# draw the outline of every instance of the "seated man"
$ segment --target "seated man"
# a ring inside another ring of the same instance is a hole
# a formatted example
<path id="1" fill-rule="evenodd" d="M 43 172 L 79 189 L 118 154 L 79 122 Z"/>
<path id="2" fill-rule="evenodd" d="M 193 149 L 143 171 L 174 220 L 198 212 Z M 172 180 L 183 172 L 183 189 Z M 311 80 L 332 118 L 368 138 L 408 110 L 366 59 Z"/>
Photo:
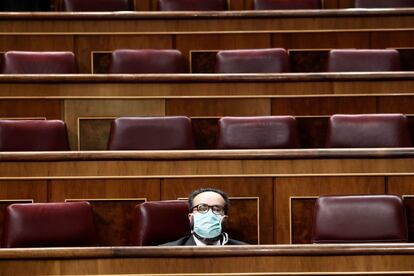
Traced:
<path id="1" fill-rule="evenodd" d="M 191 228 L 191 235 L 183 237 L 178 240 L 164 244 L 166 246 L 188 246 L 195 245 L 199 246 L 214 245 L 245 245 L 246 243 L 229 238 L 227 233 L 222 230 L 228 218 L 227 214 L 229 203 L 228 195 L 224 192 L 220 190 L 212 188 L 202 188 L 192 192 L 189 196 L 188 200 L 189 204 L 189 217 Z"/>

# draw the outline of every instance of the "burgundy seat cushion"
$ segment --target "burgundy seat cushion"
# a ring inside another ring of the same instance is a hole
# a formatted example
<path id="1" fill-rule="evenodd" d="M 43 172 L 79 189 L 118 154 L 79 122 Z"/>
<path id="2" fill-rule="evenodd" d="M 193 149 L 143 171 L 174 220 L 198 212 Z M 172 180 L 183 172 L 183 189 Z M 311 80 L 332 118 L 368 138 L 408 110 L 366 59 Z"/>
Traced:
<path id="1" fill-rule="evenodd" d="M 257 10 L 275 10 L 296 9 L 321 9 L 321 4 L 320 0 L 254 0 L 254 9 Z"/>
<path id="2" fill-rule="evenodd" d="M 414 7 L 414 1 L 412 0 L 355 0 L 355 8 L 399 8 L 410 7 Z"/>
<path id="3" fill-rule="evenodd" d="M 93 221 L 93 215 L 91 206 L 86 202 L 75 202 L 73 203 L 46 203 L 24 204 L 13 204 L 8 206 L 6 210 L 5 221 L 3 227 L 3 247 L 39 247 L 72 246 L 92 246 L 96 245 L 96 230 Z"/>
<path id="4" fill-rule="evenodd" d="M 125 117 L 119 118 L 113 121 L 108 146 L 108 150 L 179 150 L 194 149 L 195 145 L 192 131 L 191 120 L 190 118 L 182 116 L 170 117 Z"/>
<path id="5" fill-rule="evenodd" d="M 120 49 L 112 52 L 109 72 L 112 73 L 135 74 L 154 73 L 188 73 L 185 60 L 180 51 L 172 49 L 138 49 L 134 50 L 130 49 Z"/>
<path id="6" fill-rule="evenodd" d="M 131 10 L 131 4 L 130 0 L 64 0 L 65 11 L 76 12 L 90 12 L 97 11 L 95 12 L 106 11 L 126 11 Z"/>
<path id="7" fill-rule="evenodd" d="M 407 118 L 401 114 L 360 114 L 356 115 L 334 115 L 330 117 L 326 143 L 327 148 L 350 148 L 393 147 L 412 147 L 411 139 L 408 127 Z"/>
<path id="8" fill-rule="evenodd" d="M 77 70 L 74 53 L 70 52 L 38 52 L 16 51 L 9 51 L 4 54 L 2 69 L 2 73 L 7 74 L 72 74 L 77 73 Z"/>
<path id="9" fill-rule="evenodd" d="M 67 134 L 66 126 L 64 122 L 59 120 L 0 120 L 0 151 L 66 151 L 70 150 Z"/>
<path id="10" fill-rule="evenodd" d="M 389 49 L 373 50 L 369 49 L 367 50 L 363 50 L 345 49 L 341 50 L 331 50 L 329 54 L 328 69 L 329 72 L 345 72 L 368 71 L 366 72 L 375 71 L 400 71 L 400 61 L 399 52 L 395 50 Z"/>
<path id="11" fill-rule="evenodd" d="M 158 9 L 161 11 L 219 11 L 228 10 L 228 0 L 158 0 Z"/>
<path id="12" fill-rule="evenodd" d="M 298 148 L 299 144 L 297 126 L 295 118 L 290 116 L 268 116 L 264 117 L 224 117 L 219 120 L 219 131 L 217 144 L 217 148 L 222 149 L 261 149 L 284 148 Z"/>
<path id="13" fill-rule="evenodd" d="M 377 242 L 408 242 L 408 236 L 407 223 L 405 209 L 401 198 L 393 195 L 365 195 L 363 196 L 322 196 L 317 200 L 314 211 L 313 232 L 312 239 L 314 243 L 342 243 Z"/>
<path id="14" fill-rule="evenodd" d="M 132 235 L 132 245 L 157 245 L 176 240 L 182 237 L 190 234 L 190 228 L 188 215 L 189 211 L 187 202 L 182 200 L 173 200 L 171 201 L 159 201 L 147 202 L 137 205 L 134 210 L 134 219 Z"/>
<path id="15" fill-rule="evenodd" d="M 216 56 L 216 62 L 215 73 L 274 73 L 289 72 L 289 60 L 287 51 L 285 49 L 277 48 L 273 48 L 271 49 L 260 49 L 238 50 L 227 50 L 219 51 Z"/>

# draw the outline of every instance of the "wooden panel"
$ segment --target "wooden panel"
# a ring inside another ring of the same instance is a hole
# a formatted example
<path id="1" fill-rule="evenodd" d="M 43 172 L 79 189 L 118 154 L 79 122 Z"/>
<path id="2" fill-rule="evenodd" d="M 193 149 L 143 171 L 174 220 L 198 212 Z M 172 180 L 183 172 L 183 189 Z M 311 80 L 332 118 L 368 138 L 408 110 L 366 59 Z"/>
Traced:
<path id="1" fill-rule="evenodd" d="M 216 139 L 218 132 L 218 118 L 192 118 L 192 124 L 193 132 L 196 142 L 196 149 L 216 149 Z"/>
<path id="2" fill-rule="evenodd" d="M 289 51 L 290 67 L 290 72 L 322 72 L 327 71 L 328 60 L 329 56 L 329 50 L 314 50 L 310 51 L 291 50 Z"/>
<path id="3" fill-rule="evenodd" d="M 345 114 L 366 113 L 376 113 L 376 97 L 370 96 L 371 97 L 365 96 L 361 97 L 317 97 L 273 98 L 272 101 L 272 115 L 283 115 L 302 116 L 329 115 L 341 113 Z"/>
<path id="4" fill-rule="evenodd" d="M 47 202 L 47 180 L 30 180 L 22 179 L 20 180 L 0 180 L 0 200 L 11 200 L 30 199 L 36 202 Z M 23 169 L 24 167 L 20 168 Z"/>
<path id="5" fill-rule="evenodd" d="M 413 114 L 414 108 L 413 110 L 414 104 L 414 97 L 401 95 L 402 96 L 389 96 L 379 97 L 378 100 L 378 112 L 381 113 L 396 113 Z"/>
<path id="6" fill-rule="evenodd" d="M 33 99 L 24 100 L 26 99 L 2 99 L 0 102 L 0 118 L 17 118 L 21 117 L 26 118 L 35 118 L 58 119 L 62 119 L 62 101 L 58 100 L 46 99 L 37 100 Z"/>
<path id="7" fill-rule="evenodd" d="M 131 244 L 132 228 L 134 207 L 138 204 L 145 202 L 145 200 L 136 198 L 138 199 L 115 199 L 111 200 L 93 199 L 85 199 L 91 204 L 93 211 L 94 221 L 97 231 L 99 246 L 127 246 Z M 77 200 L 68 199 L 67 202 L 72 202 Z"/>
<path id="8" fill-rule="evenodd" d="M 61 202 L 67 199 L 118 199 L 141 198 L 153 201 L 154 200 L 160 200 L 160 183 L 158 179 L 79 179 L 73 179 L 69 180 L 56 179 L 50 180 L 49 193 L 49 201 L 54 202 Z"/>
<path id="9" fill-rule="evenodd" d="M 113 119 L 79 119 L 79 132 L 80 150 L 106 150 L 108 144 L 110 132 L 111 122 L 112 124 Z"/>
<path id="10" fill-rule="evenodd" d="M 234 49 L 262 48 L 271 47 L 271 38 L 270 34 L 234 34 L 228 33 L 226 34 L 180 34 L 176 35 L 176 49 L 180 50 L 182 53 L 188 57 L 190 50 L 211 50 Z"/>
<path id="11" fill-rule="evenodd" d="M 312 243 L 312 230 L 314 206 L 317 198 L 311 197 L 291 197 L 290 202 L 290 215 L 289 213 L 291 224 L 291 234 L 292 238 L 291 243 L 294 244 L 307 244 Z"/>
<path id="12" fill-rule="evenodd" d="M 171 35 L 136 35 L 133 34 L 129 35 L 107 35 L 103 36 L 93 35 L 77 36 L 75 42 L 75 53 L 79 63 L 78 65 L 81 73 L 91 73 L 91 55 L 92 51 L 112 51 L 116 49 L 161 49 L 165 48 L 166 49 L 173 48 L 172 37 Z"/>
<path id="13" fill-rule="evenodd" d="M 195 99 L 166 99 L 166 115 L 175 115 L 198 116 L 245 116 L 266 115 L 270 115 L 270 99 L 251 99 L 247 98 L 243 99 L 203 99 L 202 101 Z"/>
<path id="14" fill-rule="evenodd" d="M 71 146 L 72 149 L 78 149 L 78 143 L 77 139 L 78 135 L 78 118 L 82 118 L 88 117 L 92 120 L 94 116 L 97 119 L 101 118 L 129 116 L 161 116 L 165 115 L 164 110 L 164 100 L 145 100 L 147 99 L 137 100 L 126 99 L 124 100 L 69 100 L 65 101 L 65 121 L 68 127 L 68 133 Z"/>
<path id="15" fill-rule="evenodd" d="M 234 230 L 233 226 L 229 227 L 237 232 L 232 236 L 238 237 L 243 240 L 254 244 L 259 239 L 261 244 L 274 243 L 272 236 L 273 228 L 272 220 L 273 222 L 273 190 L 271 178 L 186 178 L 184 179 L 165 179 L 162 184 L 161 193 L 161 198 L 164 200 L 168 199 L 187 198 L 190 192 L 201 187 L 212 187 L 220 189 L 226 192 L 230 197 L 243 198 L 247 197 L 246 201 L 241 198 L 241 203 L 235 203 L 234 210 L 230 206 L 229 217 L 229 222 L 232 226 L 232 216 L 235 222 L 244 226 Z M 251 233 L 257 232 L 255 220 L 256 216 L 259 209 L 260 226 L 259 238 L 252 237 Z M 252 204 L 247 204 L 249 202 L 248 198 L 255 198 L 258 197 L 258 209 Z M 239 205 L 240 208 L 249 208 L 248 210 L 244 209 L 238 209 L 236 204 L 246 204 L 245 207 Z"/>
<path id="16" fill-rule="evenodd" d="M 0 35 L 0 51 L 8 51 L 12 50 L 27 51 L 74 51 L 74 44 L 72 36 L 56 35 L 38 35 L 35 34 L 31 35 Z M 50 42 L 53 41 L 53 43 Z"/>
<path id="17" fill-rule="evenodd" d="M 409 238 L 409 242 L 413 242 L 414 240 L 414 195 L 407 195 L 403 197 L 404 201 L 404 202 L 407 218 L 408 234 Z"/>
<path id="18" fill-rule="evenodd" d="M 315 118 L 307 117 L 296 118 L 298 125 L 298 129 L 301 148 L 325 148 L 325 143 L 328 127 L 329 117 L 319 117 Z"/>
<path id="19" fill-rule="evenodd" d="M 360 32 L 331 32 L 312 33 L 305 32 L 289 33 L 280 33 L 272 34 L 272 47 L 280 47 L 288 49 L 321 49 L 344 48 L 370 48 L 370 33 L 362 31 Z"/>
<path id="20" fill-rule="evenodd" d="M 385 193 L 385 181 L 383 177 L 354 177 L 339 176 L 335 177 L 286 177 L 276 178 L 274 183 L 275 187 L 275 211 L 274 218 L 276 223 L 275 226 L 275 241 L 278 243 L 291 243 L 291 231 L 289 223 L 289 216 L 285 215 L 289 213 L 289 205 L 290 197 L 311 196 L 330 195 L 334 194 L 338 195 L 353 194 L 378 194 Z M 296 212 L 295 216 L 299 216 L 298 210 Z M 300 237 L 296 237 L 292 240 L 300 239 Z"/>
<path id="21" fill-rule="evenodd" d="M 400 31 L 392 30 L 394 31 L 389 31 L 373 32 L 371 36 L 371 46 L 373 49 L 378 48 L 378 49 L 385 48 L 392 48 L 409 47 L 413 47 L 414 41 L 413 31 Z"/>

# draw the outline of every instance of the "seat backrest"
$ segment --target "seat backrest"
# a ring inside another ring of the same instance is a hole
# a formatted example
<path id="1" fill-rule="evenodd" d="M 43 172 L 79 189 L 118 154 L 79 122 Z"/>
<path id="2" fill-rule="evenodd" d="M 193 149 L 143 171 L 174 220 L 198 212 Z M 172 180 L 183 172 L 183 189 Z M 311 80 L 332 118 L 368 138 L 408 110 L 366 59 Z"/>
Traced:
<path id="1" fill-rule="evenodd" d="M 328 67 L 327 72 L 355 72 L 360 71 L 364 72 L 383 71 L 400 71 L 400 59 L 398 50 L 388 49 L 340 49 L 329 51 Z"/>
<path id="2" fill-rule="evenodd" d="M 269 49 L 227 50 L 219 51 L 216 56 L 215 72 L 218 73 L 276 73 L 289 72 L 289 60 L 287 50 L 280 48 L 273 48 Z"/>
<path id="3" fill-rule="evenodd" d="M 132 5 L 130 0 L 64 0 L 64 5 L 65 11 L 76 12 L 93 12 L 108 11 L 106 12 L 115 11 L 125 11 L 132 10 Z"/>
<path id="4" fill-rule="evenodd" d="M 157 245 L 176 240 L 182 237 L 190 234 L 190 227 L 188 215 L 189 211 L 188 203 L 183 200 L 172 200 L 170 201 L 157 201 L 147 202 L 137 205 L 134 210 L 134 220 L 132 229 L 132 236 L 131 240 L 133 245 L 139 246 L 144 245 Z"/>
<path id="5" fill-rule="evenodd" d="M 66 151 L 70 150 L 66 126 L 64 122 L 59 120 L 0 120 L 0 151 Z"/>
<path id="6" fill-rule="evenodd" d="M 173 49 L 120 49 L 112 52 L 110 62 L 109 73 L 135 74 L 156 73 L 188 73 L 185 59 L 180 51 Z"/>
<path id="7" fill-rule="evenodd" d="M 3 247 L 50 247 L 73 246 L 93 246 L 97 244 L 97 236 L 95 227 L 93 221 L 93 216 L 92 209 L 89 203 L 85 202 L 75 202 L 71 203 L 44 203 L 22 204 L 13 204 L 6 207 L 5 220 L 3 227 Z"/>
<path id="8" fill-rule="evenodd" d="M 219 132 L 217 140 L 217 148 L 222 149 L 264 149 L 287 148 L 299 148 L 299 142 L 296 119 L 291 116 L 258 116 L 256 117 L 224 117 L 219 120 Z"/>
<path id="9" fill-rule="evenodd" d="M 4 74 L 73 74 L 77 73 L 77 68 L 74 54 L 71 52 L 40 52 L 18 51 L 9 51 L 4 54 L 2 68 L 1 72 Z"/>
<path id="10" fill-rule="evenodd" d="M 228 0 L 158 0 L 158 9 L 161 11 L 221 11 L 228 10 Z"/>
<path id="11" fill-rule="evenodd" d="M 108 146 L 108 150 L 178 150 L 195 149 L 195 145 L 190 118 L 182 116 L 172 116 L 170 117 L 121 117 L 113 121 L 111 128 Z"/>
<path id="12" fill-rule="evenodd" d="M 412 143 L 408 127 L 407 118 L 401 114 L 366 114 L 346 115 L 338 114 L 330 117 L 329 122 L 326 143 L 326 147 L 331 148 L 361 148 L 384 147 L 411 147 Z"/>
<path id="13" fill-rule="evenodd" d="M 255 10 L 276 10 L 297 9 L 321 9 L 321 1 L 319 0 L 254 0 L 253 4 Z"/>
<path id="14" fill-rule="evenodd" d="M 397 8 L 414 7 L 414 1 L 412 0 L 355 0 L 354 4 L 355 8 Z"/>
<path id="15" fill-rule="evenodd" d="M 399 196 L 391 195 L 363 195 L 359 196 L 321 196 L 316 202 L 314 209 L 313 232 L 312 241 L 315 243 L 349 243 L 372 242 L 408 242 L 408 233 L 407 220 L 404 206 L 402 200 Z"/>

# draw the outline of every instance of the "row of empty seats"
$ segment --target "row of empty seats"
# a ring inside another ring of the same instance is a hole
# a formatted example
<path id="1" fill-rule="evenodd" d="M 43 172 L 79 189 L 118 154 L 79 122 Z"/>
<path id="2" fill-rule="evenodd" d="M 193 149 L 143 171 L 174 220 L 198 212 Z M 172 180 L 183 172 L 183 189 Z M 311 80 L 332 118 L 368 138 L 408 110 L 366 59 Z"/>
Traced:
<path id="1" fill-rule="evenodd" d="M 406 212 L 401 197 L 394 195 L 361 195 L 359 196 L 323 196 L 318 198 L 314 209 L 313 230 L 312 242 L 317 243 L 386 242 L 408 242 L 408 230 Z M 93 218 L 93 211 L 89 202 L 82 202 L 59 203 L 41 203 L 11 204 L 6 209 L 3 231 L 2 247 L 40 247 L 63 246 L 99 246 L 96 229 Z M 173 201 L 161 201 L 145 202 L 134 207 L 130 241 L 130 245 L 157 245 L 178 239 L 191 233 L 187 214 L 189 209 L 187 201 L 175 200 Z"/>
<path id="2" fill-rule="evenodd" d="M 120 49 L 112 52 L 110 60 L 109 73 L 116 74 L 174 73 L 188 73 L 187 62 L 180 51 L 172 49 Z M 289 54 L 284 48 L 270 48 L 265 49 L 224 50 L 217 52 L 215 66 L 215 73 L 282 73 L 289 72 Z M 5 52 L 0 72 L 4 74 L 76 74 L 77 70 L 75 55 L 71 52 L 42 52 L 11 51 Z M 336 49 L 329 52 L 327 72 L 392 71 L 401 71 L 399 51 L 391 49 Z"/>
<path id="3" fill-rule="evenodd" d="M 196 149 L 196 143 L 193 135 L 191 119 L 183 116 L 168 116 L 164 117 L 123 117 L 115 119 L 112 123 L 108 145 L 108 150 L 187 150 Z M 363 114 L 361 115 L 334 115 L 330 117 L 328 131 L 326 139 L 326 147 L 333 148 L 361 148 L 384 147 L 412 147 L 412 141 L 406 116 L 399 114 Z M 300 147 L 297 123 L 293 116 L 258 116 L 256 117 L 222 117 L 218 123 L 217 149 L 272 149 L 295 148 Z M 0 120 L 0 151 L 70 151 L 65 123 L 58 120 Z"/>
<path id="4" fill-rule="evenodd" d="M 160 11 L 225 11 L 229 9 L 229 0 L 157 0 L 157 9 Z M 130 11 L 134 10 L 132 0 L 64 0 L 64 11 L 74 12 L 103 11 Z M 321 9 L 322 5 L 321 0 L 253 0 L 253 9 L 258 10 L 278 10 L 301 9 Z M 354 0 L 354 8 L 398 8 L 413 7 L 414 3 L 412 0 Z M 30 4 L 23 5 L 22 10 L 28 10 L 23 7 L 31 7 L 35 10 L 46 10 L 49 3 L 44 1 L 36 5 Z M 16 11 L 16 4 L 10 4 L 4 3 L 5 7 L 11 7 L 2 9 Z"/>

